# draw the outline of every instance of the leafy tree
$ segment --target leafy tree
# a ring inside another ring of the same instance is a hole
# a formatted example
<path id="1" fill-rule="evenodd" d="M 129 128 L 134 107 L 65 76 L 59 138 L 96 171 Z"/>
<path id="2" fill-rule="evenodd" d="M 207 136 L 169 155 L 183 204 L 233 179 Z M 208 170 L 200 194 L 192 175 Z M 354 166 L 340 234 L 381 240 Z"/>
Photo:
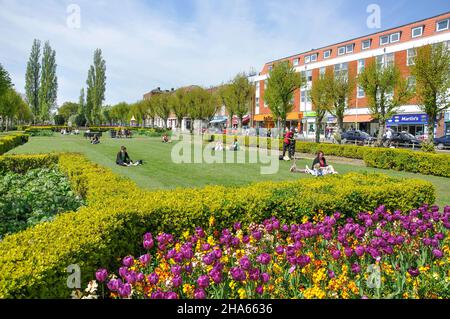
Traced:
<path id="1" fill-rule="evenodd" d="M 74 115 L 78 114 L 79 106 L 77 103 L 69 102 L 65 102 L 58 110 L 58 114 L 62 116 L 64 120 L 64 122 L 67 122 L 69 118 L 73 115 Z"/>
<path id="2" fill-rule="evenodd" d="M 177 120 L 177 128 L 181 130 L 182 121 L 184 117 L 188 116 L 188 108 L 186 102 L 186 93 L 185 89 L 181 88 L 179 88 L 172 94 L 171 95 L 169 99 L 169 103 L 172 111 L 174 113 Z"/>
<path id="3" fill-rule="evenodd" d="M 414 77 L 416 82 L 416 91 L 418 102 L 420 109 L 428 115 L 428 143 L 433 143 L 435 123 L 438 115 L 450 108 L 450 50 L 442 43 L 433 45 L 429 45 L 417 48 L 417 53 L 413 60 L 414 64 L 411 67 L 411 73 Z"/>
<path id="4" fill-rule="evenodd" d="M 111 108 L 111 106 L 107 105 L 102 108 L 102 117 L 103 121 L 107 124 L 112 125 Z"/>
<path id="5" fill-rule="evenodd" d="M 395 65 L 389 65 L 385 66 L 370 60 L 368 64 L 358 76 L 358 82 L 360 86 L 365 92 L 368 102 L 369 110 L 373 118 L 378 119 L 380 127 L 376 144 L 381 145 L 386 125 L 386 121 L 392 117 L 398 111 L 398 107 L 408 101 L 412 96 L 412 92 L 408 86 L 406 79 L 402 78 L 399 68 Z"/>
<path id="6" fill-rule="evenodd" d="M 242 126 L 242 119 L 249 111 L 251 104 L 252 95 L 254 94 L 254 89 L 252 84 L 248 80 L 248 76 L 244 73 L 239 73 L 233 80 L 230 85 L 230 101 L 232 104 L 232 108 L 237 116 L 239 120 L 239 128 L 243 127 Z M 293 77 L 293 82 L 296 82 L 294 75 Z M 287 119 L 284 117 L 284 121 Z"/>
<path id="7" fill-rule="evenodd" d="M 80 91 L 80 93 L 78 105 L 78 114 L 82 114 L 85 115 L 86 113 L 85 106 L 86 108 L 85 93 L 84 89 L 83 87 Z"/>
<path id="8" fill-rule="evenodd" d="M 269 72 L 268 85 L 264 97 L 273 115 L 277 120 L 277 127 L 280 128 L 280 121 L 283 129 L 285 131 L 287 114 L 294 108 L 293 99 L 294 92 L 303 85 L 304 80 L 299 73 L 295 71 L 288 61 L 284 61 L 274 65 L 273 69 Z"/>
<path id="9" fill-rule="evenodd" d="M 120 123 L 118 124 L 123 125 L 127 122 L 130 111 L 130 107 L 127 103 L 123 102 L 122 102 L 115 105 L 111 108 L 111 117 L 114 121 Z"/>
<path id="10" fill-rule="evenodd" d="M 133 115 L 135 115 L 138 122 L 139 123 L 140 123 L 142 127 L 145 127 L 145 121 L 147 117 L 147 107 L 143 100 L 137 102 L 132 105 L 132 111 Z"/>
<path id="11" fill-rule="evenodd" d="M 336 131 L 337 140 L 340 144 L 340 136 L 344 129 L 344 124 L 343 124 L 345 112 L 348 107 L 348 102 L 351 98 L 354 91 L 355 84 L 355 80 L 353 78 L 349 77 L 347 71 L 341 72 L 335 72 L 332 70 L 327 70 L 325 74 L 328 90 L 328 95 L 331 100 L 331 105 L 328 110 L 332 115 L 336 117 L 337 125 L 337 133 Z"/>
<path id="12" fill-rule="evenodd" d="M 158 94 L 151 97 L 154 101 L 155 105 L 155 114 L 163 120 L 163 127 L 166 128 L 167 126 L 167 121 L 170 115 L 171 109 L 171 107 L 169 103 L 169 94 L 163 93 L 162 94 Z"/>
<path id="13" fill-rule="evenodd" d="M 42 63 L 42 71 L 40 81 L 40 85 L 38 94 L 39 96 L 39 102 L 40 116 L 41 120 L 46 121 L 50 120 L 50 113 L 56 106 L 57 95 L 58 85 L 56 73 L 56 54 L 54 50 L 53 51 L 50 45 L 47 41 L 44 46 L 43 52 Z"/>
<path id="14" fill-rule="evenodd" d="M 224 105 L 226 111 L 228 115 L 229 119 L 227 122 L 228 129 L 232 129 L 232 119 L 236 112 L 234 108 L 235 107 L 235 103 L 233 101 L 233 89 L 231 84 L 224 84 L 219 88 L 218 92 L 218 96 L 222 105 Z"/>
<path id="15" fill-rule="evenodd" d="M 99 123 L 100 119 L 100 113 L 102 108 L 102 104 L 105 98 L 106 82 L 106 63 L 102 56 L 102 52 L 100 49 L 96 49 L 94 53 L 94 61 L 90 68 L 88 73 L 87 86 L 86 114 L 88 124 Z"/>
<path id="16" fill-rule="evenodd" d="M 12 86 L 11 80 L 9 74 L 3 67 L 1 63 L 0 64 L 0 99 L 2 95 L 7 92 L 7 90 L 11 88 Z"/>
<path id="17" fill-rule="evenodd" d="M 333 75 L 328 69 L 329 75 L 326 74 L 313 82 L 312 87 L 310 92 L 309 92 L 311 100 L 314 106 L 314 110 L 316 114 L 315 121 L 316 128 L 315 135 L 315 139 L 316 143 L 320 143 L 320 127 L 324 117 L 327 111 L 332 107 L 333 103 L 330 93 L 329 88 L 329 84 L 330 80 Z"/>
<path id="18" fill-rule="evenodd" d="M 23 102 L 22 98 L 14 89 L 10 88 L 3 95 L 0 99 L 0 116 L 2 120 L 2 124 L 3 124 L 6 132 L 8 129 L 8 124 L 12 122 L 17 115 L 18 111 L 23 107 L 24 100 Z"/>
<path id="19" fill-rule="evenodd" d="M 208 120 L 215 112 L 214 107 L 218 107 L 212 103 L 211 97 L 211 93 L 203 88 L 199 87 L 195 87 L 187 93 L 186 98 L 186 104 L 188 108 L 188 112 L 191 119 L 195 122 L 196 120 L 200 121 L 199 133 L 202 131 L 202 120 Z M 194 130 L 194 122 L 191 126 L 191 134 Z"/>
<path id="20" fill-rule="evenodd" d="M 75 117 L 74 123 L 75 123 L 77 127 L 82 127 L 86 126 L 87 122 L 87 121 L 84 114 L 77 114 Z"/>
<path id="21" fill-rule="evenodd" d="M 54 119 L 55 125 L 64 125 L 64 124 L 66 121 L 63 115 L 59 114 L 58 114 L 54 116 Z"/>
<path id="22" fill-rule="evenodd" d="M 155 120 L 156 114 L 156 106 L 154 102 L 150 99 L 144 99 L 142 102 L 142 106 L 145 111 L 146 117 L 147 118 L 151 120 L 151 126 L 154 127 Z"/>
<path id="23" fill-rule="evenodd" d="M 40 58 L 41 53 L 40 48 L 40 40 L 34 39 L 29 59 L 27 66 L 25 78 L 25 89 L 27 101 L 30 107 L 34 117 L 34 121 L 38 120 L 40 113 L 39 92 L 41 71 Z"/>

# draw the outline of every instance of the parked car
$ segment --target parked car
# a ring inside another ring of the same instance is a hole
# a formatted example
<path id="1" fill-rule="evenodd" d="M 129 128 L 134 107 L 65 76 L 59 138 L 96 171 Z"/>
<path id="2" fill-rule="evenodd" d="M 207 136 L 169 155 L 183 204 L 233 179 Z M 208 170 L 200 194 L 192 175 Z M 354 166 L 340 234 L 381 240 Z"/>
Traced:
<path id="1" fill-rule="evenodd" d="M 440 150 L 450 147 L 450 135 L 447 135 L 437 138 L 434 139 L 434 143 L 437 147 Z"/>
<path id="2" fill-rule="evenodd" d="M 419 146 L 423 142 L 421 141 L 411 134 L 407 132 L 394 132 L 391 138 L 387 141 L 385 141 L 385 145 L 388 144 L 388 146 L 394 146 L 415 147 Z"/>
<path id="3" fill-rule="evenodd" d="M 357 130 L 350 130 L 341 134 L 341 140 L 344 144 L 348 142 L 355 142 L 355 141 L 360 144 L 369 143 L 370 143 L 376 140 L 376 139 L 365 132 Z"/>

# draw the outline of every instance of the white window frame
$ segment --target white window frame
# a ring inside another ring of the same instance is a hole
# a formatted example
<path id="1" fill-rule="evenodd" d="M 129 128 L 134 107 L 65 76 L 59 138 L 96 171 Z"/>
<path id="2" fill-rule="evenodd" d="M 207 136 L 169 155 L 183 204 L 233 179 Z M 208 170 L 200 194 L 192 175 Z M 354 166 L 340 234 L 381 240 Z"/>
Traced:
<path id="1" fill-rule="evenodd" d="M 312 62 L 316 62 L 318 57 L 318 54 L 316 53 L 311 55 L 310 56 L 310 61 Z"/>
<path id="2" fill-rule="evenodd" d="M 359 59 L 357 62 L 357 74 L 360 74 L 365 67 L 365 59 Z M 362 63 L 362 67 L 361 65 Z"/>
<path id="3" fill-rule="evenodd" d="M 423 31 L 424 27 L 423 26 L 420 26 L 412 28 L 411 33 L 411 38 L 415 38 L 420 37 L 423 35 Z M 418 35 L 414 35 L 415 31 L 416 30 L 420 30 L 420 34 Z"/>
<path id="4" fill-rule="evenodd" d="M 396 32 L 389 35 L 390 44 L 391 43 L 395 43 L 400 41 L 401 37 L 401 32 Z M 397 36 L 396 35 L 398 36 L 397 40 L 393 40 L 393 36 Z"/>
<path id="5" fill-rule="evenodd" d="M 326 67 L 323 67 L 319 68 L 319 76 L 321 76 L 321 77 L 325 75 L 326 71 Z"/>
<path id="6" fill-rule="evenodd" d="M 301 90 L 300 97 L 300 99 L 301 103 L 305 103 L 306 99 L 306 90 Z"/>
<path id="7" fill-rule="evenodd" d="M 350 44 L 347 44 L 345 47 L 346 54 L 353 53 L 354 49 L 354 43 Z M 349 47 L 351 47 L 351 50 L 348 50 Z"/>
<path id="8" fill-rule="evenodd" d="M 312 70 L 307 70 L 305 74 L 306 80 L 307 82 L 311 82 L 312 80 Z M 308 78 L 311 77 L 311 80 Z"/>
<path id="9" fill-rule="evenodd" d="M 362 50 L 365 50 L 370 49 L 371 45 L 371 39 L 367 39 L 367 40 L 362 41 L 362 46 L 361 44 Z M 366 43 L 368 43 L 368 46 L 366 47 L 363 45 Z"/>
<path id="10" fill-rule="evenodd" d="M 407 78 L 407 82 L 408 88 L 413 89 L 415 89 L 416 85 L 416 78 L 413 76 L 408 76 Z"/>
<path id="11" fill-rule="evenodd" d="M 323 52 L 323 57 L 324 59 L 328 59 L 331 55 L 331 50 L 327 50 Z"/>
<path id="12" fill-rule="evenodd" d="M 273 68 L 273 65 L 269 65 L 268 68 L 269 73 Z"/>
<path id="13" fill-rule="evenodd" d="M 346 51 L 346 46 L 341 46 L 343 47 L 339 47 L 338 50 L 338 55 L 341 56 L 339 55 L 344 55 Z M 342 50 L 344 51 L 341 51 Z"/>
<path id="14" fill-rule="evenodd" d="M 311 62 L 310 57 L 311 56 L 305 56 L 305 58 L 304 63 L 307 64 Z"/>
<path id="15" fill-rule="evenodd" d="M 437 21 L 436 24 L 436 31 L 439 32 L 444 31 L 449 29 L 450 21 L 450 19 L 442 19 L 444 20 Z M 443 22 L 446 22 L 446 27 L 442 29 L 439 29 L 439 24 Z"/>
<path id="16" fill-rule="evenodd" d="M 390 42 L 390 36 L 388 35 L 383 35 L 385 36 L 380 36 L 380 46 L 389 44 Z M 387 40 L 387 42 L 383 43 L 383 39 L 386 38 Z"/>
<path id="17" fill-rule="evenodd" d="M 410 62 L 410 59 L 414 58 L 417 54 L 416 49 L 414 48 L 410 48 L 412 49 L 407 49 L 407 56 L 406 65 L 409 66 L 414 65 L 414 62 Z M 412 56 L 410 55 L 411 50 L 415 53 Z"/>
<path id="18" fill-rule="evenodd" d="M 365 97 L 365 93 L 363 89 L 359 86 L 357 86 L 357 98 L 363 98 Z"/>
<path id="19" fill-rule="evenodd" d="M 298 66 L 300 61 L 300 59 L 299 58 L 295 58 L 293 61 L 293 65 L 296 66 Z"/>

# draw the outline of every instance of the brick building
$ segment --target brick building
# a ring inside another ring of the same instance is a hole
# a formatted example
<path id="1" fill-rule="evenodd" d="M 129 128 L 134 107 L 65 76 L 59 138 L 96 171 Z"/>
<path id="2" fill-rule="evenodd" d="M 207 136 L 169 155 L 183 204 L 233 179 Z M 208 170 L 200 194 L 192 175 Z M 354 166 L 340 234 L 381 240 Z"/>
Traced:
<path id="1" fill-rule="evenodd" d="M 306 135 L 313 134 L 316 129 L 314 122 L 315 116 L 314 107 L 309 99 L 308 92 L 311 88 L 312 82 L 325 72 L 326 68 L 333 68 L 335 72 L 347 72 L 348 76 L 355 77 L 370 60 L 376 59 L 378 63 L 388 64 L 395 63 L 400 69 L 403 76 L 413 83 L 414 79 L 410 75 L 410 66 L 415 52 L 414 48 L 429 44 L 444 42 L 450 49 L 450 12 L 397 27 L 298 54 L 266 63 L 260 73 L 252 79 L 256 87 L 254 114 L 253 119 L 256 127 L 273 127 L 274 123 L 270 110 L 264 100 L 264 91 L 267 86 L 268 73 L 276 62 L 289 60 L 297 72 L 301 72 L 307 80 L 307 84 L 294 93 L 294 108 L 287 118 L 289 126 L 295 126 Z M 367 107 L 367 100 L 362 89 L 355 87 L 354 95 L 348 102 L 348 108 L 344 120 L 344 125 L 348 127 L 352 126 L 372 134 L 378 129 L 378 124 L 372 118 Z M 395 130 L 405 130 L 414 135 L 427 134 L 427 116 L 419 109 L 414 98 L 409 103 L 401 106 L 399 112 L 386 125 Z M 448 111 L 439 118 L 435 134 L 441 136 L 446 129 L 450 134 L 450 116 Z M 326 126 L 331 127 L 335 125 L 335 119 L 330 115 L 325 117 L 321 130 Z"/>

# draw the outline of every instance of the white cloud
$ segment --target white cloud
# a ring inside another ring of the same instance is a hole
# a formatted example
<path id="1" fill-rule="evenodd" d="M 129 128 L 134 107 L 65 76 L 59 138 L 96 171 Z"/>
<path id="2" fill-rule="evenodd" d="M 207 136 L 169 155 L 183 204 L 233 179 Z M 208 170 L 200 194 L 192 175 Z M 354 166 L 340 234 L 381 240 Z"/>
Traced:
<path id="1" fill-rule="evenodd" d="M 231 79 L 237 72 L 247 71 L 252 67 L 259 71 L 265 62 L 348 38 L 361 33 L 366 25 L 359 25 L 353 20 L 339 19 L 342 1 L 338 0 L 318 3 L 314 1 L 215 1 L 199 0 L 187 4 L 183 1 L 151 5 L 141 1 L 26 1 L 0 0 L 0 29 L 2 33 L 0 40 L 0 60 L 10 72 L 18 90 L 23 91 L 26 64 L 33 39 L 49 40 L 57 55 L 59 83 L 59 105 L 67 100 L 77 101 L 80 89 L 84 86 L 89 66 L 92 62 L 93 50 L 101 48 L 107 64 L 107 82 L 106 103 L 111 104 L 121 101 L 131 102 L 140 99 L 144 93 L 157 86 L 168 88 L 194 84 L 209 86 Z M 81 6 L 81 29 L 69 29 L 66 25 L 66 7 L 73 2 Z"/>

